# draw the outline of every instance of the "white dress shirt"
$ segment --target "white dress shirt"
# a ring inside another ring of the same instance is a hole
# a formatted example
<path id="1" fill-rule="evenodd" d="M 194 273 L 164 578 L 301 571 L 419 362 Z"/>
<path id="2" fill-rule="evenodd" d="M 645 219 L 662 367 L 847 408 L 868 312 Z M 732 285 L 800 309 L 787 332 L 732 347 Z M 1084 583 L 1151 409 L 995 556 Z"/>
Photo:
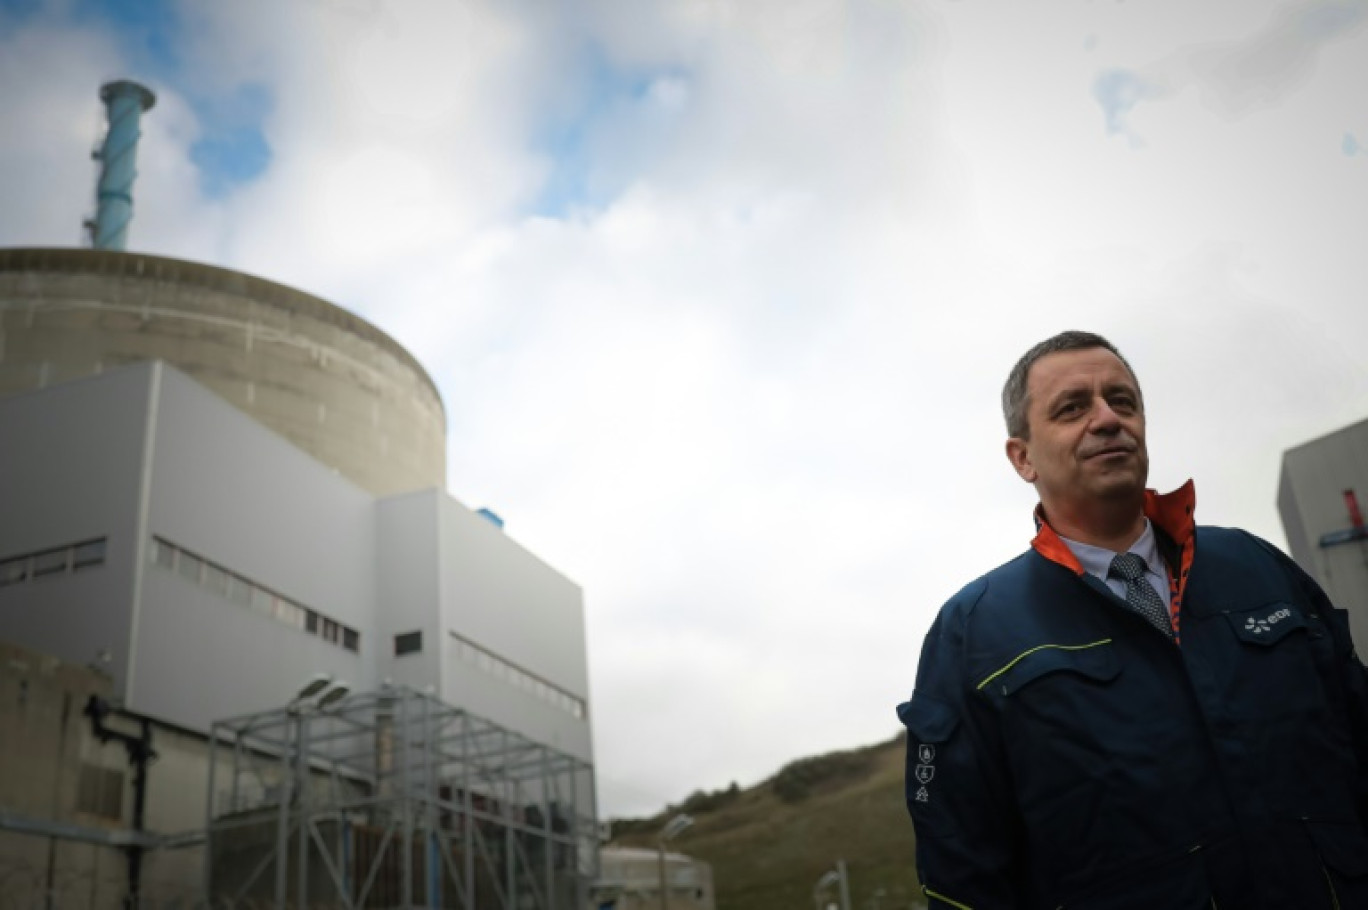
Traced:
<path id="1" fill-rule="evenodd" d="M 1165 605 L 1170 603 L 1170 586 L 1167 567 L 1159 553 L 1156 539 L 1150 521 L 1146 517 L 1142 534 L 1127 550 L 1142 557 L 1146 566 L 1146 577 Z M 1061 540 L 1068 546 L 1085 570 L 1104 581 L 1113 592 L 1125 601 L 1125 579 L 1109 576 L 1110 563 L 1118 553 L 1109 549 L 1082 543 L 1061 536 Z"/>

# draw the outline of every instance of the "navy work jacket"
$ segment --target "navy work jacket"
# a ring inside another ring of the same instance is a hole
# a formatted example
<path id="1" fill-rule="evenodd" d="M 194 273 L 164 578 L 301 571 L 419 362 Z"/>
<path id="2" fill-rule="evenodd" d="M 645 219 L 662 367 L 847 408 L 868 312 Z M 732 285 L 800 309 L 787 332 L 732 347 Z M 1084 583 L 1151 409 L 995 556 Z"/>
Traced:
<path id="1" fill-rule="evenodd" d="M 1178 644 L 1155 629 L 1081 566 L 1046 524 L 1029 552 L 972 583 L 947 603 L 926 637 L 912 699 L 897 710 L 908 731 L 907 802 L 916 830 L 919 874 L 932 910 L 1260 910 L 1368 910 L 1368 680 L 1349 639 L 1347 618 L 1294 563 L 1274 547 L 1242 531 L 1193 525 L 1191 483 L 1171 495 L 1146 494 L 1146 508 L 1175 579 L 1172 599 Z"/>

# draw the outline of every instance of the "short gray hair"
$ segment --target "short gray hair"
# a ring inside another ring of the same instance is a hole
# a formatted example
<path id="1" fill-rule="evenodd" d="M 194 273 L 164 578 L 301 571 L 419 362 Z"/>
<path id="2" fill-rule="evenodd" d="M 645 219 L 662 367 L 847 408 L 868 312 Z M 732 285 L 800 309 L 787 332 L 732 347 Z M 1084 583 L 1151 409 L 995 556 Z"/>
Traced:
<path id="1" fill-rule="evenodd" d="M 1103 348 L 1116 356 L 1130 373 L 1139 393 L 1139 384 L 1133 369 L 1116 347 L 1102 336 L 1093 333 L 1072 330 L 1060 333 L 1035 345 L 1020 358 L 1010 372 L 1002 391 L 1002 407 L 1009 437 L 1029 439 L 1029 426 L 1027 415 L 1029 400 L 1027 385 L 1030 369 L 1040 359 L 1050 354 L 1067 351 Z"/>

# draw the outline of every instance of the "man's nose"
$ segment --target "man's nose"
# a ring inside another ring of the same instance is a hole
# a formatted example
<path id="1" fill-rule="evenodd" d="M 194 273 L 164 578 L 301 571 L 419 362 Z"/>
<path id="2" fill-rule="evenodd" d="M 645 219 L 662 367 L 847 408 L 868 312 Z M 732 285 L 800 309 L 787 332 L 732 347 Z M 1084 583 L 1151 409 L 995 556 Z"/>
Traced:
<path id="1" fill-rule="evenodd" d="M 1111 432 L 1121 429 L 1121 419 L 1104 398 L 1099 397 L 1095 399 L 1090 422 L 1090 429 L 1099 432 Z"/>

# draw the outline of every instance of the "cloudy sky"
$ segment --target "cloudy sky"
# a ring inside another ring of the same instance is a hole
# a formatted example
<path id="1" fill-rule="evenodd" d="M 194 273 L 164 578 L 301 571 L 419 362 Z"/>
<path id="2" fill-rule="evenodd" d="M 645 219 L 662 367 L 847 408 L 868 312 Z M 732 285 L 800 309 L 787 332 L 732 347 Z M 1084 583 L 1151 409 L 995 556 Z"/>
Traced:
<path id="1" fill-rule="evenodd" d="M 316 0 L 0 0 L 0 245 L 80 245 L 80 220 L 94 209 L 91 149 L 103 130 L 97 85 L 115 76 L 141 79 L 159 94 L 145 122 L 130 248 L 242 269 L 323 296 L 368 318 L 413 350 L 442 388 L 449 420 L 449 490 L 467 505 L 494 507 L 514 537 L 585 587 L 601 809 L 609 816 L 651 812 L 696 790 L 757 782 L 794 757 L 882 740 L 898 731 L 893 706 L 910 692 L 921 638 L 940 603 L 971 578 L 1018 553 L 1030 539 L 1033 492 L 1009 470 L 996 396 L 1007 368 L 1032 342 L 1069 327 L 1110 335 L 1133 361 L 1147 393 L 1153 484 L 1165 489 L 1195 477 L 1203 521 L 1243 526 L 1283 544 L 1274 501 L 1281 450 L 1368 415 L 1368 0 L 1107 0 L 1013 3 L 984 0 Z"/>

